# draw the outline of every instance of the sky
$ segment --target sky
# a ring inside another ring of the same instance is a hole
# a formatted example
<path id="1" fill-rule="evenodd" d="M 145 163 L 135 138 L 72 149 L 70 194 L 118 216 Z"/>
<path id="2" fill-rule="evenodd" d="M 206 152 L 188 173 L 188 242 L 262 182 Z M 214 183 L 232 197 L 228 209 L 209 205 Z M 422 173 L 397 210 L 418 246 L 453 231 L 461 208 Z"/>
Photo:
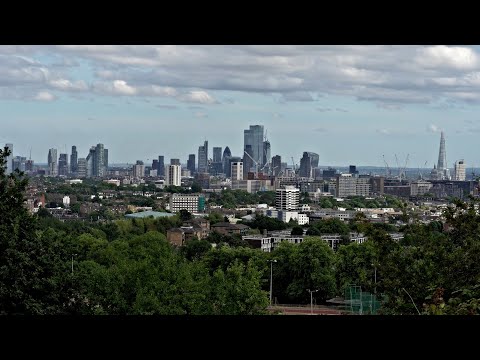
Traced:
<path id="1" fill-rule="evenodd" d="M 109 163 L 132 163 L 141 159 L 147 164 L 162 154 L 166 160 L 177 157 L 185 164 L 189 153 L 198 154 L 198 146 L 208 139 L 210 154 L 213 146 L 229 146 L 234 156 L 241 156 L 243 151 L 243 130 L 252 125 L 264 125 L 271 148 L 271 155 L 282 155 L 282 162 L 298 162 L 305 150 L 319 153 L 321 165 L 344 166 L 384 166 L 383 155 L 390 166 L 396 165 L 395 154 L 403 165 L 408 154 L 408 167 L 432 167 L 438 158 L 440 132 L 445 131 L 447 158 L 450 168 L 457 159 L 465 159 L 467 166 L 480 166 L 478 154 L 480 129 L 480 48 L 475 46 L 267 46 L 263 45 L 199 46 L 42 45 L 38 46 L 0 46 L 0 143 L 14 143 L 14 155 L 32 156 L 36 163 L 46 163 L 49 147 L 70 154 L 72 145 L 76 145 L 80 156 L 85 158 L 91 146 L 101 142 L 109 149 Z"/>

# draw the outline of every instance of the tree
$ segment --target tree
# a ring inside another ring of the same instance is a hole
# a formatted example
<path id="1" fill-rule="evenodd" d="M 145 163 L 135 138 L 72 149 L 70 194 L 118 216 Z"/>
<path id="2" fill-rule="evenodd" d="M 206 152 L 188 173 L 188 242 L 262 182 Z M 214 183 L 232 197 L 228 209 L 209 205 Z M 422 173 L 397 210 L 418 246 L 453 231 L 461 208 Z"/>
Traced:
<path id="1" fill-rule="evenodd" d="M 202 188 L 198 182 L 193 182 L 192 186 L 191 184 L 191 189 L 192 193 L 198 193 L 202 192 Z"/>
<path id="2" fill-rule="evenodd" d="M 291 235 L 303 235 L 303 228 L 300 226 L 294 226 L 291 231 Z"/>
<path id="3" fill-rule="evenodd" d="M 193 217 L 193 215 L 187 210 L 183 209 L 179 211 L 179 215 L 181 220 L 184 221 L 188 221 L 192 219 Z"/>

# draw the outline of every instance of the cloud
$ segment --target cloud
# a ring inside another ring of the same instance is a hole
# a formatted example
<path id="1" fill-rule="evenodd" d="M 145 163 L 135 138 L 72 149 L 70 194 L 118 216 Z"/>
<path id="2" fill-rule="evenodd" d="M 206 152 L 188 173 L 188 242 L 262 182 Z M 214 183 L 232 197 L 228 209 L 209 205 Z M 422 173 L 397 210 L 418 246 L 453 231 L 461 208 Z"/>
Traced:
<path id="1" fill-rule="evenodd" d="M 194 115 L 195 117 L 200 118 L 207 118 L 208 116 L 208 114 L 204 112 L 195 112 Z"/>
<path id="2" fill-rule="evenodd" d="M 438 126 L 434 124 L 430 124 L 427 128 L 427 131 L 435 133 L 441 132 L 441 130 Z"/>
<path id="3" fill-rule="evenodd" d="M 174 110 L 178 109 L 178 107 L 174 105 L 161 105 L 157 104 L 156 107 L 164 109 Z"/>
<path id="4" fill-rule="evenodd" d="M 197 106 L 196 105 L 192 106 L 188 106 L 188 109 L 193 110 L 204 110 L 205 108 L 201 106 Z"/>
<path id="5" fill-rule="evenodd" d="M 391 133 L 391 131 L 387 129 L 377 129 L 376 132 L 380 134 L 386 135 L 390 135 Z"/>
<path id="6" fill-rule="evenodd" d="M 180 96 L 179 95 L 179 100 L 186 102 L 200 103 L 203 104 L 212 104 L 216 103 L 216 100 L 210 95 L 205 91 L 191 91 L 187 93 Z"/>
<path id="7" fill-rule="evenodd" d="M 336 109 L 330 108 L 323 108 L 319 107 L 321 108 L 316 108 L 317 111 L 322 112 L 336 111 L 339 112 L 348 112 L 348 110 L 340 108 L 334 108 Z"/>
<path id="8" fill-rule="evenodd" d="M 56 99 L 55 95 L 54 95 L 47 91 L 41 91 L 37 93 L 37 94 L 34 98 L 34 100 L 49 102 L 54 100 Z"/>
<path id="9" fill-rule="evenodd" d="M 314 131 L 319 132 L 327 132 L 329 131 L 325 128 L 321 127 L 319 128 L 315 128 Z"/>
<path id="10" fill-rule="evenodd" d="M 273 118 L 283 118 L 283 115 L 279 113 L 274 112 L 274 113 L 271 114 Z"/>
<path id="11" fill-rule="evenodd" d="M 273 95 L 278 103 L 316 101 L 323 93 L 372 102 L 384 108 L 396 109 L 409 104 L 428 104 L 432 106 L 450 100 L 466 103 L 480 103 L 480 65 L 479 50 L 473 47 L 459 46 L 266 46 L 259 45 L 251 46 L 236 45 L 226 46 L 176 46 L 70 45 L 66 46 L 4 46 L 0 48 L 0 87 L 10 87 L 17 97 L 27 97 L 44 90 L 53 90 L 67 93 L 92 92 L 97 95 L 120 96 L 153 96 L 174 98 L 179 101 L 206 104 L 220 103 L 210 94 L 216 91 L 250 92 Z M 91 73 L 77 71 L 81 63 L 89 63 Z M 38 54 L 47 54 L 56 61 L 50 63 Z M 229 105 L 234 100 L 226 97 L 222 102 Z M 345 112 L 337 108 L 331 111 Z"/>

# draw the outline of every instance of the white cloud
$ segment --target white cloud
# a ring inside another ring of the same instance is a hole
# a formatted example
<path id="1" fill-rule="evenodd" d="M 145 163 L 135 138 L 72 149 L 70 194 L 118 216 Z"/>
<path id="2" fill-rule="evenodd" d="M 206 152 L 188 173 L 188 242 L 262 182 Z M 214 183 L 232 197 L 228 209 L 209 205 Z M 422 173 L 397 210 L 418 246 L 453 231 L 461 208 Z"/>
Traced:
<path id="1" fill-rule="evenodd" d="M 207 104 L 211 104 L 216 103 L 216 100 L 210 95 L 205 91 L 190 91 L 189 93 L 179 96 L 179 100 L 186 102 L 198 103 Z"/>
<path id="2" fill-rule="evenodd" d="M 65 91 L 84 91 L 88 89 L 88 87 L 84 80 L 80 80 L 73 83 L 70 80 L 66 79 L 57 79 L 55 80 L 51 80 L 49 81 L 49 85 L 57 89 Z"/>
<path id="3" fill-rule="evenodd" d="M 55 100 L 56 98 L 55 96 L 47 91 L 39 91 L 34 98 L 34 100 L 43 101 L 49 102 Z"/>
<path id="4" fill-rule="evenodd" d="M 397 104 L 433 104 L 451 99 L 463 102 L 480 102 L 480 65 L 478 49 L 462 46 L 227 46 L 131 46 L 73 45 L 69 46 L 8 46 L 0 48 L 0 86 L 15 87 L 15 91 L 24 95 L 50 88 L 66 92 L 92 91 L 98 94 L 171 97 L 181 101 L 207 104 L 218 103 L 209 93 L 219 90 L 251 92 L 274 95 L 278 102 L 313 101 L 323 94 L 345 96 L 393 107 Z M 83 79 L 78 77 L 80 72 L 70 73 L 86 60 L 90 65 L 93 72 Z M 38 53 L 48 54 L 62 61 L 53 64 L 43 63 L 35 57 Z M 231 103 L 229 99 L 221 100 L 225 103 Z"/>
<path id="5" fill-rule="evenodd" d="M 200 118 L 204 118 L 208 117 L 208 114 L 204 112 L 196 112 L 194 115 L 195 117 Z"/>
<path id="6" fill-rule="evenodd" d="M 376 130 L 376 132 L 384 135 L 388 135 L 391 134 L 391 131 L 387 129 L 380 129 Z"/>
<path id="7" fill-rule="evenodd" d="M 441 130 L 438 126 L 434 124 L 430 124 L 427 128 L 428 131 L 431 132 L 436 133 L 441 132 Z"/>

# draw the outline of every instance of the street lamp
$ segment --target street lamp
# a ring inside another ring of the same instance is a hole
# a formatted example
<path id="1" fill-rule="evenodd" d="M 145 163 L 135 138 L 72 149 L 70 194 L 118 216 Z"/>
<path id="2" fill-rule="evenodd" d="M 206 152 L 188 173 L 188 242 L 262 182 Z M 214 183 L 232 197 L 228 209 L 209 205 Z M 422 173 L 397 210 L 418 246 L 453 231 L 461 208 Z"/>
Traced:
<path id="1" fill-rule="evenodd" d="M 79 255 L 77 254 L 72 254 L 71 261 L 71 271 L 73 276 L 74 268 L 73 261 L 73 257 Z"/>
<path id="2" fill-rule="evenodd" d="M 278 261 L 275 259 L 271 260 L 267 260 L 271 265 L 270 283 L 270 306 L 272 306 L 272 296 L 273 290 L 273 263 L 275 263 Z"/>
<path id="3" fill-rule="evenodd" d="M 314 292 L 318 292 L 319 290 L 320 289 L 312 290 L 308 289 L 306 290 L 310 293 L 311 301 L 311 315 L 313 315 L 313 294 Z"/>

